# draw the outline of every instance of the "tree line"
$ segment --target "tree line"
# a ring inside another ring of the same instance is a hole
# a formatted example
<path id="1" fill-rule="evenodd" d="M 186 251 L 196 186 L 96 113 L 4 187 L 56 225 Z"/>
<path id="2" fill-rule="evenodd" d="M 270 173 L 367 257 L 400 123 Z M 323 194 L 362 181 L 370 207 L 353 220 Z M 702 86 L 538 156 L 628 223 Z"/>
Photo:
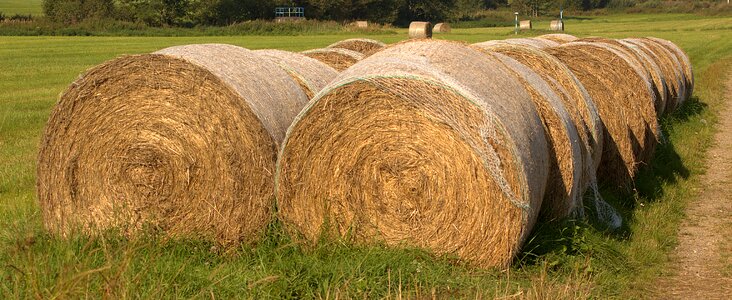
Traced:
<path id="1" fill-rule="evenodd" d="M 413 20 L 428 20 L 433 21 L 456 20 L 468 18 L 476 12 L 488 8 L 510 7 L 525 13 L 537 13 L 560 6 L 572 9 L 591 9 L 604 7 L 616 0 L 448 0 L 262 0 L 43 0 L 43 9 L 46 17 L 53 21 L 74 24 L 88 19 L 99 20 L 114 20 L 141 23 L 152 26 L 186 26 L 209 25 L 221 26 L 256 19 L 273 19 L 275 7 L 288 6 L 304 7 L 307 19 L 344 21 L 353 20 L 364 20 L 385 24 L 404 25 Z"/>

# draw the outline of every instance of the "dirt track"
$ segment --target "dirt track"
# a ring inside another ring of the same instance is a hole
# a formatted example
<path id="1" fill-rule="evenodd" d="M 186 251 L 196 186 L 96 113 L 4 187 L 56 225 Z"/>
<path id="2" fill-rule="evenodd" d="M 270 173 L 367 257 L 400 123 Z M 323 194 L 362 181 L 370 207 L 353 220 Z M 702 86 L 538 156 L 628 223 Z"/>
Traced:
<path id="1" fill-rule="evenodd" d="M 679 244 L 672 254 L 671 263 L 673 275 L 660 280 L 657 286 L 657 299 L 730 299 L 732 295 L 732 278 L 725 276 L 723 259 L 729 259 L 730 253 L 720 254 L 731 251 L 729 247 L 732 242 L 732 229 L 730 228 L 732 219 L 732 76 L 730 76 L 725 94 L 726 100 L 720 113 L 718 131 L 715 135 L 714 144 L 707 154 L 707 173 L 702 176 L 701 194 L 688 205 L 687 217 L 682 224 L 679 233 Z"/>

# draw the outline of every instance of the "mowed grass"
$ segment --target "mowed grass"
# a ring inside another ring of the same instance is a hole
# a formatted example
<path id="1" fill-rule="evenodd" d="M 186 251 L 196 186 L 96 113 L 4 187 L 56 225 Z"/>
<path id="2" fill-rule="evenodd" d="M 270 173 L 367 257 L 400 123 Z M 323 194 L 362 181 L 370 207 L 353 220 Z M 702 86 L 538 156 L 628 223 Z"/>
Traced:
<path id="1" fill-rule="evenodd" d="M 30 14 L 34 16 L 38 16 L 43 14 L 42 7 L 42 0 L 0 0 L 0 12 L 6 15 L 11 15 L 18 14 L 25 15 Z"/>
<path id="2" fill-rule="evenodd" d="M 604 194 L 623 214 L 625 226 L 617 232 L 608 232 L 588 221 L 566 221 L 538 225 L 533 238 L 509 271 L 479 270 L 457 264 L 453 257 L 437 257 L 419 249 L 394 250 L 379 246 L 357 247 L 335 240 L 325 240 L 313 249 L 306 249 L 295 243 L 274 223 L 269 227 L 267 238 L 254 248 L 243 247 L 223 252 L 210 242 L 194 240 L 169 240 L 152 235 L 131 241 L 112 235 L 91 239 L 79 236 L 64 240 L 50 236 L 43 230 L 35 193 L 35 159 L 43 127 L 58 96 L 81 72 L 104 61 L 121 55 L 150 52 L 168 46 L 193 43 L 229 43 L 253 49 L 272 48 L 299 50 L 321 47 L 352 35 L 277 37 L 187 37 L 183 38 L 51 37 L 0 37 L 0 298 L 136 297 L 153 298 L 234 298 L 437 297 L 491 297 L 515 295 L 522 298 L 636 298 L 646 296 L 653 287 L 653 279 L 664 272 L 668 251 L 674 246 L 677 227 L 687 200 L 697 194 L 699 174 L 704 172 L 703 152 L 710 145 L 719 107 L 724 96 L 722 86 L 732 63 L 732 18 L 707 18 L 691 15 L 633 15 L 594 17 L 590 19 L 568 19 L 568 34 L 612 37 L 655 36 L 672 40 L 686 50 L 694 64 L 697 84 L 694 96 L 679 112 L 662 120 L 668 143 L 659 147 L 655 161 L 638 177 L 635 193 L 629 194 L 605 189 Z M 435 37 L 473 42 L 512 37 L 512 28 L 461 29 Z M 398 34 L 369 37 L 391 43 L 403 39 L 407 32 L 400 29 Z M 549 27 L 539 21 L 535 28 Z M 520 35 L 537 35 L 537 31 Z"/>

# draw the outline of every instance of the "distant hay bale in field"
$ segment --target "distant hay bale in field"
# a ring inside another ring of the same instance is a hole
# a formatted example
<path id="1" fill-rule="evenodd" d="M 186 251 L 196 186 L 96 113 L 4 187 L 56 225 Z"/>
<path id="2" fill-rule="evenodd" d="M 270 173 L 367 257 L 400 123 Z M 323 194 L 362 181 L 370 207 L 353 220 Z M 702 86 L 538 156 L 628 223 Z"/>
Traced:
<path id="1" fill-rule="evenodd" d="M 317 49 L 300 52 L 304 55 L 320 61 L 330 66 L 339 72 L 348 68 L 365 57 L 362 53 L 341 48 L 323 48 L 321 49 Z"/>
<path id="2" fill-rule="evenodd" d="M 577 37 L 568 34 L 558 33 L 555 33 L 551 34 L 547 34 L 539 36 L 536 38 L 542 39 L 549 40 L 562 44 L 574 41 L 578 39 Z"/>
<path id="3" fill-rule="evenodd" d="M 369 27 L 369 25 L 368 21 L 357 21 L 356 20 L 355 25 L 358 28 L 365 29 Z"/>
<path id="4" fill-rule="evenodd" d="M 577 189 L 580 198 L 588 187 L 596 183 L 595 173 L 599 165 L 602 153 L 602 125 L 595 104 L 583 86 L 568 68 L 556 58 L 540 50 L 513 45 L 495 45 L 486 47 L 486 50 L 509 56 L 529 68 L 543 78 L 561 98 L 562 103 L 577 130 L 582 152 L 576 159 L 581 159 L 582 177 L 580 185 Z M 560 218 L 565 217 L 576 211 L 582 214 L 582 207 L 581 198 L 567 199 L 572 201 L 558 201 L 545 197 L 542 207 L 543 215 L 549 218 Z"/>
<path id="5" fill-rule="evenodd" d="M 611 46 L 601 43 L 573 42 L 558 47 L 544 49 L 550 54 L 554 55 L 571 70 L 584 86 L 594 101 L 605 128 L 602 160 L 598 172 L 598 179 L 621 186 L 627 186 L 634 177 L 639 166 L 649 148 L 655 146 L 654 131 L 658 130 L 657 121 L 647 119 L 655 115 L 651 87 L 637 68 L 633 66 L 627 55 Z"/>
<path id="6" fill-rule="evenodd" d="M 290 128 L 278 160 L 276 180 L 279 215 L 285 227 L 296 236 L 314 242 L 324 231 L 352 239 L 356 243 L 384 243 L 390 246 L 423 247 L 440 254 L 452 254 L 473 265 L 506 267 L 526 240 L 536 219 L 548 178 L 548 152 L 544 130 L 529 93 L 508 68 L 495 58 L 462 43 L 428 40 L 414 40 L 393 45 L 365 59 L 342 73 L 303 110 Z"/>
<path id="7" fill-rule="evenodd" d="M 433 31 L 433 32 L 440 33 L 449 33 L 451 32 L 451 28 L 449 24 L 447 23 L 438 23 L 434 26 Z"/>
<path id="8" fill-rule="evenodd" d="M 275 159 L 278 145 L 291 121 L 307 102 L 306 97 L 287 73 L 244 48 L 229 45 L 209 44 L 172 47 L 150 54 L 121 57 L 92 68 L 68 87 L 55 107 L 46 126 L 40 148 L 37 171 L 37 191 L 45 226 L 53 233 L 68 236 L 80 231 L 93 234 L 113 229 L 130 237 L 151 228 L 169 235 L 213 239 L 222 243 L 253 242 L 258 240 L 271 219 L 273 203 Z"/>
<path id="9" fill-rule="evenodd" d="M 564 24 L 562 20 L 552 20 L 550 23 L 550 30 L 557 31 L 564 31 Z"/>
<path id="10" fill-rule="evenodd" d="M 384 48 L 387 45 L 382 42 L 376 40 L 370 39 L 354 38 L 356 39 L 348 39 L 337 42 L 330 45 L 326 48 L 339 48 L 354 51 L 361 53 L 365 56 L 368 56 Z"/>
<path id="11" fill-rule="evenodd" d="M 511 45 L 528 46 L 540 49 L 559 46 L 559 44 L 555 42 L 549 40 L 545 40 L 532 38 L 511 38 L 513 39 L 497 40 L 492 40 L 475 44 L 476 46 L 483 47 L 487 47 L 495 45 Z"/>
<path id="12" fill-rule="evenodd" d="M 666 104 L 663 112 L 667 114 L 673 112 L 684 97 L 685 91 L 685 82 L 682 68 L 675 55 L 674 55 L 664 47 L 650 40 L 644 39 L 631 38 L 623 40 L 637 46 L 656 61 L 662 73 L 667 86 Z"/>
<path id="13" fill-rule="evenodd" d="M 330 66 L 315 59 L 306 56 L 302 54 L 279 50 L 269 49 L 264 50 L 256 50 L 255 53 L 272 61 L 288 73 L 297 82 L 309 99 L 311 98 L 337 76 L 338 72 Z"/>
<path id="14" fill-rule="evenodd" d="M 409 30 L 409 39 L 413 39 L 432 38 L 432 26 L 430 22 L 422 22 L 416 21 L 410 23 Z"/>
<path id="15" fill-rule="evenodd" d="M 661 115 L 665 109 L 668 95 L 666 84 L 663 75 L 654 59 L 650 57 L 637 46 L 636 45 L 625 41 L 605 38 L 586 38 L 578 40 L 580 41 L 604 43 L 616 46 L 618 50 L 623 51 L 634 58 L 634 64 L 638 64 L 644 70 L 643 74 L 645 74 L 651 86 L 655 96 L 655 101 L 654 105 L 657 115 Z"/>
<path id="16" fill-rule="evenodd" d="M 687 54 L 677 45 L 670 41 L 658 38 L 652 37 L 647 37 L 646 39 L 652 40 L 662 45 L 672 52 L 676 57 L 681 65 L 683 71 L 685 86 L 685 92 L 681 98 L 682 102 L 677 104 L 680 106 L 685 101 L 689 99 L 692 96 L 694 87 L 694 81 L 693 68 L 689 58 Z"/>
<path id="17" fill-rule="evenodd" d="M 521 20 L 519 23 L 519 29 L 522 30 L 529 30 L 533 29 L 531 20 Z"/>

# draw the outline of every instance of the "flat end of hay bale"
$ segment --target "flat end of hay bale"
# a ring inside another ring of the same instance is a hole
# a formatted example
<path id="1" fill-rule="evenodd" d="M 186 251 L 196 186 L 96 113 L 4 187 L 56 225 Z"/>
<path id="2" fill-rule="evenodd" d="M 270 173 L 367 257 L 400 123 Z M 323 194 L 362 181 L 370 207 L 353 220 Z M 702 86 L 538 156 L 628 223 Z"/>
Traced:
<path id="1" fill-rule="evenodd" d="M 430 22 L 415 21 L 410 23 L 409 30 L 409 39 L 415 39 L 432 38 L 432 26 Z"/>
<path id="2" fill-rule="evenodd" d="M 532 21 L 530 20 L 521 20 L 519 23 L 519 29 L 522 30 L 531 30 L 532 28 Z"/>

